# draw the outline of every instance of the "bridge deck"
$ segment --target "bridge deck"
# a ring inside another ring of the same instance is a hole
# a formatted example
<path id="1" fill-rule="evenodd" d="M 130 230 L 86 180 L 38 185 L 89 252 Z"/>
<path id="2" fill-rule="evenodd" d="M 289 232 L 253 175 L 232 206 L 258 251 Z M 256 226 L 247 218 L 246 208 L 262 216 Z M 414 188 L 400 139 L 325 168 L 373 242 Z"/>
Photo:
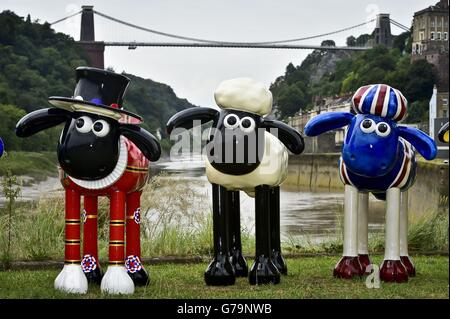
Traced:
<path id="1" fill-rule="evenodd" d="M 306 45 L 277 44 L 255 44 L 225 43 L 200 43 L 192 42 L 194 43 L 172 42 L 102 42 L 106 46 L 127 47 L 131 48 L 142 47 L 181 47 L 204 48 L 246 48 L 269 49 L 302 49 L 335 50 L 362 51 L 370 49 L 372 47 L 358 47 L 336 46 L 328 46 Z M 91 43 L 89 42 L 81 41 L 78 43 Z"/>

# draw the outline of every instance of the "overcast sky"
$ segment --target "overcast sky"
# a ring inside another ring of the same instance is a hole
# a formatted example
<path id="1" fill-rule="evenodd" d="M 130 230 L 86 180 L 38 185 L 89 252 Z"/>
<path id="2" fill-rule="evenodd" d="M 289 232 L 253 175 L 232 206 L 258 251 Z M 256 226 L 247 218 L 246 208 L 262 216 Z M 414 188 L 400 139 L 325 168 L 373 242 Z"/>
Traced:
<path id="1" fill-rule="evenodd" d="M 310 1 L 280 0 L 159 0 L 138 1 L 104 0 L 62 1 L 38 0 L 0 0 L 0 11 L 8 9 L 24 17 L 29 13 L 33 19 L 52 22 L 80 10 L 81 5 L 94 5 L 95 10 L 138 25 L 157 30 L 186 36 L 227 41 L 262 41 L 295 38 L 329 32 L 364 22 L 374 18 L 377 13 L 391 13 L 391 18 L 409 27 L 411 23 L 414 12 L 434 4 L 438 0 L 349 0 L 343 1 L 321 0 Z M 213 91 L 221 81 L 231 78 L 246 76 L 264 82 L 267 86 L 283 73 L 289 61 L 297 65 L 312 51 L 308 50 L 230 49 L 206 48 L 156 48 L 142 47 L 132 51 L 125 47 L 107 47 L 105 51 L 105 66 L 111 66 L 118 72 L 124 71 L 170 85 L 179 97 L 187 98 L 191 103 L 204 106 L 214 106 Z M 96 39 L 110 41 L 171 41 L 170 39 L 150 34 L 113 23 L 101 17 L 95 16 Z M 348 36 L 372 32 L 375 23 L 354 30 L 324 38 L 301 42 L 307 44 L 319 44 L 323 40 L 330 38 L 340 45 L 345 45 L 345 40 Z M 55 30 L 69 34 L 78 40 L 80 31 L 80 17 L 78 16 L 55 25 Z M 400 29 L 393 27 L 391 31 L 395 34 L 401 33 Z"/>

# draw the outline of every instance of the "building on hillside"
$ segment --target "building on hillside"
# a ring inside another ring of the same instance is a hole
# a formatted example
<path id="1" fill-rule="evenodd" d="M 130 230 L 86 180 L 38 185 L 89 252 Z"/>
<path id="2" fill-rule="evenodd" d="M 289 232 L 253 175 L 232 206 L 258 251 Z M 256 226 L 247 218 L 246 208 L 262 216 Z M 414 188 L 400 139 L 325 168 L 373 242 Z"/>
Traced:
<path id="1" fill-rule="evenodd" d="M 320 113 L 329 112 L 351 112 L 351 99 L 352 95 L 335 96 L 333 97 L 319 98 L 315 99 L 315 105 L 311 111 L 301 111 L 292 117 L 289 117 L 288 124 L 302 133 L 306 124 L 309 120 Z M 329 153 L 340 152 L 344 139 L 346 129 L 342 128 L 316 136 L 311 138 L 305 139 L 305 153 Z"/>
<path id="2" fill-rule="evenodd" d="M 449 112 L 449 107 L 448 103 L 449 99 L 449 0 L 441 0 L 434 5 L 419 11 L 414 14 L 413 25 L 411 62 L 421 59 L 425 59 L 436 67 L 438 78 L 430 101 L 429 126 L 429 134 L 433 137 L 437 136 L 437 132 L 444 123 L 448 122 Z M 435 138 L 439 148 L 438 157 L 448 157 L 448 147 L 442 144 Z"/>
<path id="3" fill-rule="evenodd" d="M 413 23 L 412 46 L 411 62 L 420 59 L 425 59 L 436 67 L 438 78 L 437 88 L 439 92 L 448 92 L 449 82 L 449 77 L 448 73 L 449 65 L 449 5 L 448 0 L 440 0 L 437 4 L 414 13 Z"/>

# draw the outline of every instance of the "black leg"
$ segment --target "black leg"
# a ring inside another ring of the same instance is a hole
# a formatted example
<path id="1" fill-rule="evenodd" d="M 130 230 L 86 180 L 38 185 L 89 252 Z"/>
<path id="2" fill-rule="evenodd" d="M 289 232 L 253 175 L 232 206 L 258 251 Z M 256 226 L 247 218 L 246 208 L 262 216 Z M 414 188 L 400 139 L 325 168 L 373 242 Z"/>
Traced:
<path id="1" fill-rule="evenodd" d="M 240 200 L 239 191 L 227 191 L 226 206 L 227 214 L 229 218 L 229 246 L 231 259 L 231 263 L 234 268 L 236 277 L 248 277 L 248 268 L 247 263 L 245 259 L 242 254 L 241 234 L 240 223 Z"/>
<path id="2" fill-rule="evenodd" d="M 204 275 L 205 281 L 207 285 L 230 285 L 235 283 L 235 275 L 233 267 L 230 262 L 230 258 L 229 251 L 227 233 L 228 235 L 228 217 L 226 213 L 226 194 L 227 192 L 225 188 L 216 184 L 212 184 L 213 200 L 213 226 L 214 248 L 214 259 L 209 265 Z"/>
<path id="3" fill-rule="evenodd" d="M 270 238 L 272 254 L 272 260 L 275 265 L 281 274 L 287 275 L 287 265 L 283 257 L 281 252 L 280 231 L 280 187 L 275 187 L 270 190 L 270 227 L 271 231 L 270 234 Z"/>
<path id="4" fill-rule="evenodd" d="M 263 185 L 256 187 L 255 204 L 255 224 L 256 246 L 256 253 L 255 260 L 251 268 L 249 275 L 249 281 L 251 285 L 271 283 L 278 284 L 280 281 L 280 273 L 277 268 L 273 263 L 271 258 L 270 235 L 270 218 L 269 214 L 270 208 L 270 187 L 266 185 Z"/>

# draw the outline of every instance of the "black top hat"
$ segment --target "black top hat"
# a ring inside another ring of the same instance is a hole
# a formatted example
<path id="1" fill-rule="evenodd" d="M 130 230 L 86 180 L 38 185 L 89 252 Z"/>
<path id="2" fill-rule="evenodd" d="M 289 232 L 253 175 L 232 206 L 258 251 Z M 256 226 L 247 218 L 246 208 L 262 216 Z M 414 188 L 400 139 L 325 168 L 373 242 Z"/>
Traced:
<path id="1" fill-rule="evenodd" d="M 123 75 L 106 70 L 88 67 L 78 67 L 76 70 L 76 87 L 72 98 L 62 97 L 57 97 L 53 96 L 49 98 L 49 103 L 57 107 L 72 111 L 79 111 L 91 113 L 109 117 L 119 120 L 125 115 L 131 117 L 142 123 L 142 119 L 140 116 L 122 109 L 123 97 L 129 83 L 130 79 Z"/>

